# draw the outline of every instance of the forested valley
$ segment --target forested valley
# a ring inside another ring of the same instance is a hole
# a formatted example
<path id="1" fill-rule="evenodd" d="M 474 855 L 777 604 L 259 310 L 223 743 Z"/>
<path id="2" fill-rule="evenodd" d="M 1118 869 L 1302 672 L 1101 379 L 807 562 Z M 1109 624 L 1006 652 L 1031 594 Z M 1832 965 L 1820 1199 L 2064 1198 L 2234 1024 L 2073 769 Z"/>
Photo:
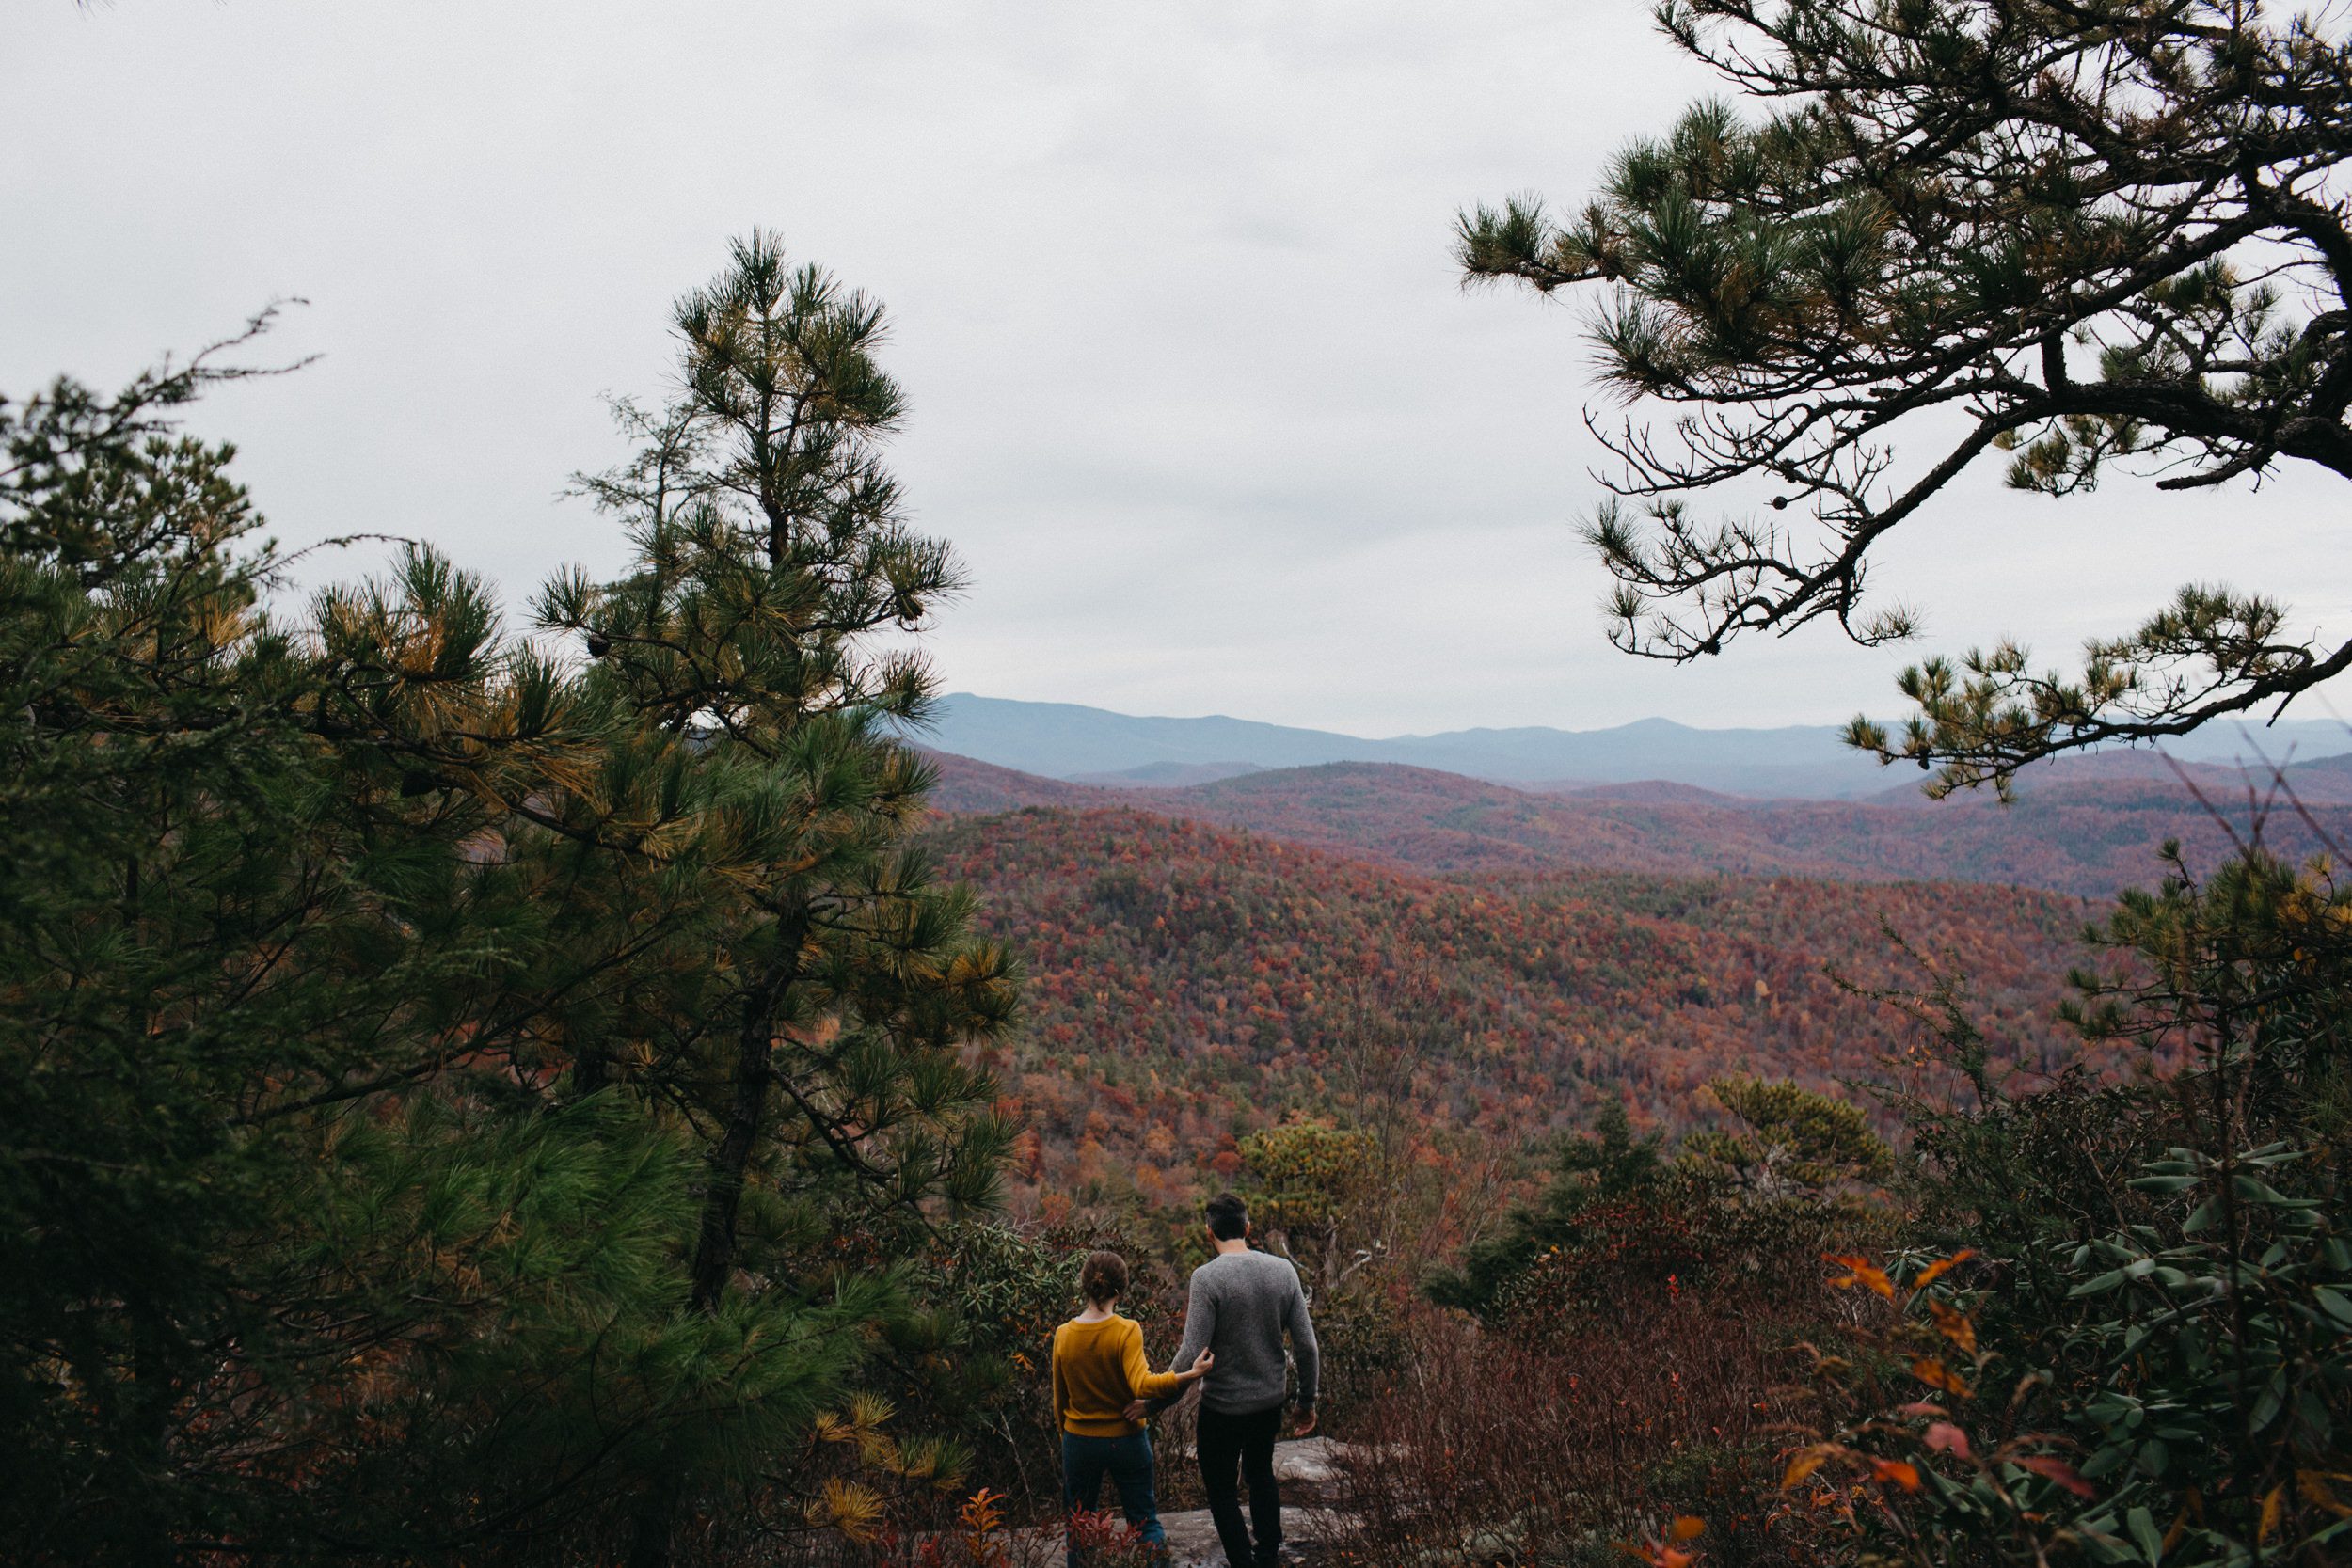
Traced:
<path id="1" fill-rule="evenodd" d="M 1028 1126 L 1019 1175 L 1035 1194 L 1126 1197 L 1153 1210 L 1186 1207 L 1202 1183 L 1238 1179 L 1237 1139 L 1290 1117 L 1409 1117 L 1430 1162 L 1471 1161 L 1588 1124 L 1602 1104 L 1620 1105 L 1643 1128 L 1699 1127 L 1717 1115 L 1706 1085 L 1726 1075 L 1797 1081 L 1820 1091 L 1894 1074 L 1917 1045 L 1915 1022 L 1866 992 L 1925 993 L 1943 976 L 1965 984 L 1976 1017 L 2003 1041 L 2004 1067 L 2044 1075 L 2077 1057 L 2055 1014 L 2092 906 L 2062 895 L 1963 882 L 1851 884 L 1794 879 L 1670 879 L 1613 874 L 1419 876 L 1266 838 L 1131 811 L 1032 811 L 953 819 L 929 835 L 944 870 L 983 891 L 989 929 L 1025 957 L 1028 1024 L 1008 1063 L 1006 1085 Z"/>

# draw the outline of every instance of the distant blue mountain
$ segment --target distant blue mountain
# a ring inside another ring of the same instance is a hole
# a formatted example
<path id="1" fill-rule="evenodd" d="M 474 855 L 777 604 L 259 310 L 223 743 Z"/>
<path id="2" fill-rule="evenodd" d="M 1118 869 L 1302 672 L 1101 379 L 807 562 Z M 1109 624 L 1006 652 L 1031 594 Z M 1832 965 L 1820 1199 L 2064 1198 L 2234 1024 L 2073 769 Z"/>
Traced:
<path id="1" fill-rule="evenodd" d="M 1136 717 L 1077 705 L 1025 702 L 958 693 L 943 699 L 936 726 L 919 737 L 928 746 L 1020 771 L 1065 780 L 1124 774 L 1137 783 L 1167 783 L 1337 762 L 1397 763 L 1514 784 L 1609 784 L 1658 780 L 1746 797 L 1838 799 L 1876 794 L 1916 779 L 1910 771 L 1890 771 L 1844 747 L 1834 725 L 1702 730 L 1658 718 L 1590 732 L 1534 727 L 1470 730 L 1377 739 L 1216 716 L 1194 718 Z M 2168 747 L 2183 760 L 2222 761 L 2256 755 L 2301 760 L 2352 752 L 2352 729 L 2331 721 L 2298 721 L 2253 730 L 2210 728 Z"/>

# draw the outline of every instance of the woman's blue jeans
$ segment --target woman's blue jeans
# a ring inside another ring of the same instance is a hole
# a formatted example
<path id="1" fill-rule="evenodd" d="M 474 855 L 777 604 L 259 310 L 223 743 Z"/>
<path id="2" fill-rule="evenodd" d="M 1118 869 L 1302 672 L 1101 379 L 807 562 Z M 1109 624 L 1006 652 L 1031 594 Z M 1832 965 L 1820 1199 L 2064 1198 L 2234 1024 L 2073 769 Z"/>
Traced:
<path id="1" fill-rule="evenodd" d="M 1147 1432 L 1116 1438 L 1062 1433 L 1062 1467 L 1065 1513 L 1077 1510 L 1094 1512 L 1106 1474 L 1116 1488 L 1124 1517 L 1147 1544 L 1160 1545 L 1166 1538 L 1156 1513 L 1153 1451 Z M 1073 1545 L 1068 1553 L 1070 1568 L 1080 1568 L 1080 1554 Z"/>

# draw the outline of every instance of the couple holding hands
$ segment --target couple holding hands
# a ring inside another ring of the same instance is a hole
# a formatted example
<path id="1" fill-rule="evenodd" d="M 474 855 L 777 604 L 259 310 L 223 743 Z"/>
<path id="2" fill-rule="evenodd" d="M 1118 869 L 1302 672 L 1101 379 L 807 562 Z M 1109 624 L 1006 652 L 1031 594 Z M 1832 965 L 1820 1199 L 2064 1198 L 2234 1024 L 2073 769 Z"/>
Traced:
<path id="1" fill-rule="evenodd" d="M 1231 1568 L 1276 1568 L 1282 1541 L 1279 1495 L 1272 1457 L 1288 1397 L 1284 1338 L 1297 1367 L 1299 1416 L 1291 1434 L 1304 1438 L 1314 1430 L 1319 1350 L 1296 1268 L 1283 1259 L 1249 1248 L 1249 1217 L 1241 1198 L 1225 1193 L 1205 1207 L 1213 1257 L 1191 1275 L 1183 1339 L 1167 1373 L 1150 1372 L 1139 1324 L 1113 1310 L 1129 1279 L 1125 1263 L 1115 1252 L 1091 1253 L 1080 1276 L 1087 1309 L 1056 1330 L 1052 1350 L 1053 1404 L 1061 1439 L 1065 1509 L 1092 1511 L 1106 1475 L 1118 1490 L 1123 1515 L 1146 1542 L 1157 1546 L 1166 1539 L 1155 1510 L 1153 1452 L 1143 1417 L 1176 1403 L 1195 1382 L 1201 1383 L 1195 1451 L 1209 1506 Z M 1246 1523 L 1239 1497 L 1243 1482 L 1250 1498 Z"/>

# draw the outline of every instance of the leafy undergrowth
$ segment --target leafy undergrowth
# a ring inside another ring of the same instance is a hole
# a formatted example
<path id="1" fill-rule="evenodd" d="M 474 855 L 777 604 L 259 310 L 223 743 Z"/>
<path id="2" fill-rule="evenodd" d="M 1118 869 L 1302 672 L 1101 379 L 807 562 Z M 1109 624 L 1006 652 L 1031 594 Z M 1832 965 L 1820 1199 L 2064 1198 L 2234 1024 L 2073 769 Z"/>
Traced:
<path id="1" fill-rule="evenodd" d="M 1481 1331 L 1462 1319 L 1427 1313 L 1415 1323 L 1408 1371 L 1350 1418 L 1338 1502 L 1354 1525 L 1343 1542 L 1350 1556 L 1368 1563 L 1623 1562 L 1619 1548 L 1655 1535 L 1662 1519 L 1701 1518 L 1717 1561 L 1745 1563 L 1810 1562 L 1805 1519 L 1773 1486 L 1791 1339 L 1788 1324 L 1661 1298 L 1616 1322 L 1553 1341 Z"/>

